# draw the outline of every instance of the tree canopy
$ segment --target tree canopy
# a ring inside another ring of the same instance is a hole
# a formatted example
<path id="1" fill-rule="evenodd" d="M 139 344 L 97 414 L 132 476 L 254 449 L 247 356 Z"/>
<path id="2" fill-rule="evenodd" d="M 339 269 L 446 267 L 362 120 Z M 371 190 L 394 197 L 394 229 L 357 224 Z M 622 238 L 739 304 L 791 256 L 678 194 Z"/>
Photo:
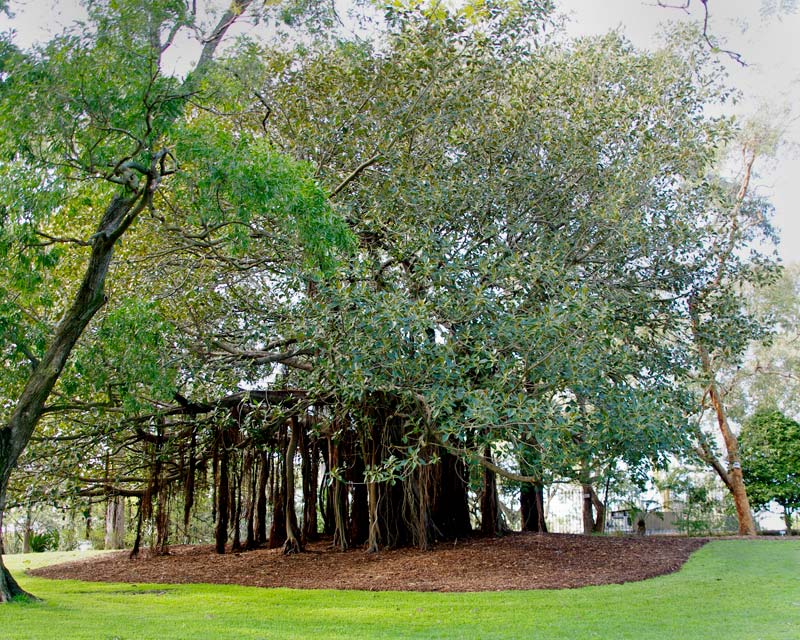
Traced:
<path id="1" fill-rule="evenodd" d="M 249 2 L 235 1 L 206 35 L 194 70 L 183 76 L 164 72 L 163 58 L 181 32 L 200 29 L 192 4 L 90 1 L 88 22 L 29 52 L 3 40 L 0 111 L 6 123 L 0 139 L 0 240 L 8 257 L 0 267 L 3 386 L 2 511 L 12 468 L 38 430 L 21 463 L 20 478 L 48 477 L 48 493 L 87 498 L 134 498 L 138 509 L 137 547 L 145 524 L 152 521 L 156 550 L 164 550 L 177 524 L 169 514 L 181 502 L 185 538 L 198 503 L 211 508 L 218 551 L 245 528 L 248 545 L 268 542 L 294 552 L 322 526 L 340 546 L 427 545 L 471 531 L 470 494 L 481 493 L 481 525 L 488 533 L 498 529 L 496 475 L 537 486 L 565 478 L 583 484 L 596 509 L 603 509 L 593 487 L 620 468 L 639 473 L 692 446 L 699 374 L 708 389 L 713 358 L 737 361 L 759 328 L 740 306 L 736 286 L 769 277 L 771 263 L 741 250 L 767 229 L 768 205 L 719 175 L 718 155 L 736 136 L 735 122 L 707 115 L 707 105 L 727 95 L 706 52 L 639 52 L 617 35 L 565 43 L 552 35 L 551 3 L 542 1 L 469 2 L 452 11 L 427 3 L 387 3 L 366 36 L 346 36 L 303 3 L 266 3 L 285 21 L 306 25 L 303 37 L 272 42 L 243 38 L 223 50 L 217 47 L 234 21 L 254 16 Z M 304 503 L 295 509 L 295 465 Z"/>
<path id="2" fill-rule="evenodd" d="M 791 532 L 792 524 L 792 514 L 800 510 L 800 423 L 775 410 L 761 411 L 756 413 L 744 423 L 740 438 L 741 442 L 744 473 L 751 499 L 758 506 L 766 506 L 773 501 L 777 502 L 784 510 L 786 520 L 787 532 Z"/>

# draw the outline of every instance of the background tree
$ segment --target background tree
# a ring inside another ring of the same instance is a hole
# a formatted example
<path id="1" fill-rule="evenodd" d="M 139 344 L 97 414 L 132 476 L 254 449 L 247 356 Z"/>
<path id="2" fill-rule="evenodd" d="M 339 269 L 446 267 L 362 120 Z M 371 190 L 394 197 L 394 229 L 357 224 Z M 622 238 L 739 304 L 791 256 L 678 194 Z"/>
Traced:
<path id="1" fill-rule="evenodd" d="M 774 500 L 783 508 L 787 533 L 792 534 L 792 517 L 800 508 L 800 424 L 775 410 L 767 411 L 762 410 L 757 412 L 744 423 L 740 437 L 744 478 L 755 507 L 764 507 Z"/>

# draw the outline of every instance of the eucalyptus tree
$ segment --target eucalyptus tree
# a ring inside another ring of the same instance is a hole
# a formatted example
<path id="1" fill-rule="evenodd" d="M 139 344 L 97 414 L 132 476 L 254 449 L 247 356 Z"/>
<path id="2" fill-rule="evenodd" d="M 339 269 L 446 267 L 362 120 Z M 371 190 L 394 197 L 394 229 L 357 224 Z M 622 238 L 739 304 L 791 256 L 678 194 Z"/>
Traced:
<path id="1" fill-rule="evenodd" d="M 685 340 L 691 340 L 694 346 L 697 376 L 702 390 L 701 413 L 710 409 L 724 447 L 725 464 L 718 459 L 708 436 L 698 431 L 695 450 L 705 462 L 712 467 L 731 493 L 736 509 L 740 535 L 755 535 L 755 526 L 743 477 L 737 436 L 729 419 L 729 408 L 721 376 L 724 369 L 741 365 L 750 344 L 763 339 L 767 330 L 755 315 L 749 312 L 740 294 L 750 287 L 766 286 L 774 280 L 777 273 L 777 264 L 757 250 L 758 243 L 775 240 L 769 221 L 770 204 L 750 194 L 753 167 L 759 150 L 755 140 L 747 139 L 741 145 L 742 168 L 738 184 L 718 179 L 710 182 L 709 197 L 698 212 L 705 218 L 705 267 L 699 270 L 687 301 L 688 334 Z"/>
<path id="2" fill-rule="evenodd" d="M 18 51 L 4 41 L 2 87 L 2 220 L 0 235 L 7 257 L 2 266 L 4 352 L 8 379 L 0 439 L 0 513 L 4 507 L 10 474 L 33 434 L 71 354 L 91 320 L 107 302 L 106 283 L 116 246 L 143 215 L 171 215 L 164 192 L 174 187 L 181 194 L 189 188 L 200 206 L 214 194 L 225 215 L 271 216 L 273 226 L 297 224 L 303 238 L 312 239 L 314 223 L 302 216 L 327 215 L 324 196 L 303 173 L 303 167 L 277 155 L 258 136 L 234 137 L 227 131 L 202 130 L 203 118 L 192 118 L 194 112 L 205 107 L 214 87 L 206 84 L 218 50 L 230 27 L 247 12 L 250 0 L 234 0 L 218 17 L 205 36 L 194 69 L 183 78 L 164 72 L 163 58 L 181 32 L 195 33 L 202 26 L 194 13 L 194 2 L 87 2 L 88 21 L 29 51 Z M 23 593 L 0 562 L 0 602 Z M 302 183 L 303 191 L 290 197 L 285 193 Z M 219 158 L 219 165 L 209 167 L 211 156 Z M 276 185 L 280 196 L 272 199 Z"/>

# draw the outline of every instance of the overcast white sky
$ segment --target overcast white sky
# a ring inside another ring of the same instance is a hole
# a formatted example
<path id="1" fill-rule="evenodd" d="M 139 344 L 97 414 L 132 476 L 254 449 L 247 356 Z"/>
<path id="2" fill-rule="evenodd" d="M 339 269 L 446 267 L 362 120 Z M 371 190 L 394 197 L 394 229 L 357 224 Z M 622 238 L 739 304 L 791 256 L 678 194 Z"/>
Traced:
<path id="1" fill-rule="evenodd" d="M 773 161 L 763 160 L 756 167 L 758 174 L 756 185 L 759 193 L 767 196 L 776 207 L 775 222 L 781 233 L 780 256 L 787 262 L 800 262 L 800 103 L 800 13 L 762 16 L 761 11 L 763 4 L 761 0 L 709 0 L 711 33 L 724 40 L 724 47 L 740 52 L 748 66 L 744 68 L 730 60 L 726 65 L 731 73 L 730 80 L 744 95 L 735 109 L 737 117 L 745 118 L 764 111 L 764 104 L 772 105 L 777 111 L 788 106 L 791 115 L 786 121 L 785 144 Z M 637 46 L 643 48 L 657 46 L 666 22 L 672 20 L 701 20 L 703 7 L 699 0 L 690 1 L 691 13 L 656 7 L 656 0 L 556 0 L 559 10 L 571 14 L 572 20 L 567 30 L 573 34 L 599 34 L 617 28 Z M 682 0 L 672 0 L 663 4 L 683 5 Z"/>
<path id="2" fill-rule="evenodd" d="M 800 12 L 777 16 L 761 16 L 762 0 L 708 0 L 711 11 L 710 30 L 714 36 L 722 38 L 726 47 L 741 53 L 749 66 L 743 67 L 728 61 L 732 84 L 742 91 L 744 99 L 735 107 L 737 116 L 744 118 L 763 111 L 765 103 L 777 107 L 789 107 L 793 120 L 786 121 L 785 146 L 774 161 L 763 161 L 756 167 L 758 174 L 756 184 L 758 191 L 769 198 L 776 208 L 775 222 L 781 233 L 780 253 L 785 262 L 800 261 L 800 127 Z M 572 16 L 568 31 L 574 35 L 603 33 L 617 28 L 637 46 L 643 48 L 658 46 L 665 23 L 671 20 L 698 20 L 702 18 L 701 0 L 690 1 L 691 12 L 656 7 L 656 0 L 555 0 L 559 10 Z M 78 15 L 77 0 L 12 0 L 11 5 L 18 19 L 11 22 L 0 16 L 0 30 L 12 25 L 19 31 L 22 45 L 69 24 Z M 669 4 L 683 4 L 683 0 L 672 0 Z"/>

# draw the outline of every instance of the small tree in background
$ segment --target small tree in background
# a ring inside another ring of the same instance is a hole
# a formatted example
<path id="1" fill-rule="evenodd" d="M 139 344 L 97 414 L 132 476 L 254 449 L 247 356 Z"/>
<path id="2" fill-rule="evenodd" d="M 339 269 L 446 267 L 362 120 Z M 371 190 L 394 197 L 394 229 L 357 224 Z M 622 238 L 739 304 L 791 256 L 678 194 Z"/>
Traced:
<path id="1" fill-rule="evenodd" d="M 753 415 L 743 426 L 740 438 L 743 472 L 748 492 L 755 507 L 764 507 L 773 500 L 783 508 L 787 532 L 792 533 L 792 517 L 800 508 L 800 423 L 775 410 L 766 411 L 762 410 Z"/>

